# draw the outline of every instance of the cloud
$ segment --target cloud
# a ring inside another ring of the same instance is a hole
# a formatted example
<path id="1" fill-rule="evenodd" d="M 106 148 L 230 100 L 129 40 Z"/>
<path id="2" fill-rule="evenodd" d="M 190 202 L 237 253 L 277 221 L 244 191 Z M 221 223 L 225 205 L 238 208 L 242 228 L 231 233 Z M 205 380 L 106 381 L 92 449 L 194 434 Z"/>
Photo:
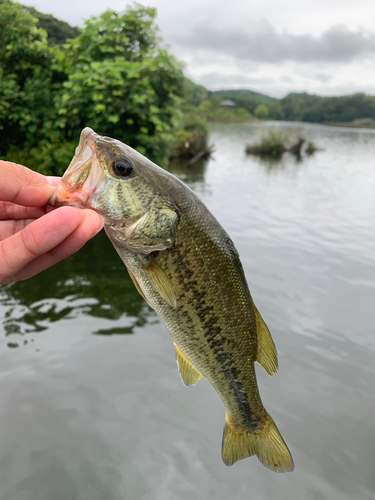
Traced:
<path id="1" fill-rule="evenodd" d="M 179 33 L 171 34 L 168 39 L 185 51 L 194 50 L 205 53 L 225 54 L 240 61 L 255 61 L 265 63 L 277 63 L 287 61 L 291 61 L 303 63 L 319 62 L 330 63 L 347 63 L 357 59 L 375 55 L 375 33 L 361 28 L 356 31 L 352 31 L 344 25 L 334 25 L 317 37 L 309 34 L 292 34 L 287 32 L 279 33 L 266 19 L 258 22 L 248 21 L 246 25 L 220 29 L 217 24 L 202 22 L 195 24 L 187 34 Z"/>
<path id="2" fill-rule="evenodd" d="M 322 63 L 303 64 L 291 61 L 278 64 L 262 64 L 256 72 L 248 72 L 245 67 L 241 68 L 234 64 L 225 67 L 203 66 L 188 66 L 188 76 L 196 82 L 203 85 L 211 90 L 234 88 L 248 88 L 276 97 L 282 97 L 291 92 L 308 92 L 323 95 L 337 95 L 358 92 L 363 92 L 374 94 L 374 88 L 373 78 L 375 64 L 366 67 L 359 61 L 350 62 L 344 65 L 336 65 L 333 72 L 331 66 L 322 69 Z"/>
<path id="3" fill-rule="evenodd" d="M 271 86 L 277 83 L 275 79 L 271 77 L 253 77 L 246 75 L 238 73 L 228 74 L 226 75 L 222 73 L 218 72 L 209 72 L 199 75 L 199 82 L 208 88 L 212 89 L 216 89 L 224 87 L 232 87 L 233 85 L 241 87 L 254 87 L 261 88 L 265 86 Z"/>

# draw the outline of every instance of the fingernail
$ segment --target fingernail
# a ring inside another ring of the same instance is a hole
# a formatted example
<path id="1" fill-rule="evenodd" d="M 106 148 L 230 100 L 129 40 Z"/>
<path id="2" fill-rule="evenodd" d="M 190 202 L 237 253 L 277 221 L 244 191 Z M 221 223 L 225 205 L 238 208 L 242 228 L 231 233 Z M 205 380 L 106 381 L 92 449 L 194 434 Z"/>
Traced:
<path id="1" fill-rule="evenodd" d="M 59 182 L 61 178 L 62 177 L 56 176 L 46 176 L 46 177 L 48 184 L 53 185 L 51 186 L 56 186 L 56 182 Z"/>
<path id="2" fill-rule="evenodd" d="M 94 236 L 100 232 L 103 228 L 104 224 L 104 219 L 100 216 L 101 221 L 101 225 L 100 225 L 99 229 L 98 229 L 94 232 Z"/>
<path id="3" fill-rule="evenodd" d="M 93 237 L 97 235 L 102 229 L 104 225 L 104 221 L 103 217 L 98 214 L 97 214 L 99 217 L 101 221 L 100 225 L 96 231 L 95 229 L 92 233 L 92 236 L 90 237 Z"/>
<path id="4" fill-rule="evenodd" d="M 102 227 L 93 233 L 92 237 L 96 236 L 101 230 L 102 230 L 103 226 Z"/>

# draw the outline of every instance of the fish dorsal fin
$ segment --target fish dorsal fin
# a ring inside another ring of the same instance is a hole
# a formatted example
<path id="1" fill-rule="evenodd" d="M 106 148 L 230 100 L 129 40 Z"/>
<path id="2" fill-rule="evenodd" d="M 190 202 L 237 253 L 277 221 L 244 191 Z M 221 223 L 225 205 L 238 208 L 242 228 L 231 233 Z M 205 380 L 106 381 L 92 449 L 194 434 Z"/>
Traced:
<path id="1" fill-rule="evenodd" d="M 142 267 L 148 276 L 152 284 L 156 290 L 160 295 L 170 306 L 175 308 L 177 306 L 176 297 L 171 283 L 168 277 L 165 272 L 157 262 L 154 257 L 150 255 L 148 258 L 148 263 Z"/>
<path id="2" fill-rule="evenodd" d="M 186 387 L 187 387 L 196 383 L 202 378 L 202 375 L 188 360 L 176 344 L 174 344 L 176 353 L 176 359 L 181 379 Z"/>
<path id="3" fill-rule="evenodd" d="M 147 303 L 150 307 L 152 307 L 149 303 L 142 290 L 141 287 L 138 282 L 133 273 L 127 268 L 129 275 L 131 278 L 136 288 L 139 293 Z"/>
<path id="4" fill-rule="evenodd" d="M 276 348 L 268 328 L 254 304 L 253 303 L 253 307 L 255 318 L 256 323 L 257 339 L 257 352 L 256 361 L 272 376 L 276 374 L 278 370 L 278 364 L 277 353 Z"/>

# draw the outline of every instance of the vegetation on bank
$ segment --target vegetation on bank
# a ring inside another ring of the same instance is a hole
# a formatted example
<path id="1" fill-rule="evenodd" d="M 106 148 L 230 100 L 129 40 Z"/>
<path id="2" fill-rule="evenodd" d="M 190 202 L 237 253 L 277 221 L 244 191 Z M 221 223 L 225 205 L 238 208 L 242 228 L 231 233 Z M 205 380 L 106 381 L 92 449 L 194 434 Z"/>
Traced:
<path id="1" fill-rule="evenodd" d="M 362 128 L 375 128 L 375 120 L 371 118 L 362 118 L 354 120 L 351 122 L 335 122 L 331 121 L 327 123 L 325 123 L 326 125 L 335 126 L 347 127 Z"/>
<path id="2" fill-rule="evenodd" d="M 211 92 L 201 85 L 196 84 L 186 77 L 184 80 L 183 108 L 183 113 L 186 114 L 197 116 L 203 120 L 209 121 L 230 122 L 238 122 L 251 121 L 255 118 L 247 110 L 238 106 L 229 106 L 221 105 L 222 99 Z"/>
<path id="3" fill-rule="evenodd" d="M 269 118 L 275 120 L 283 120 L 283 111 L 281 106 L 279 100 L 258 92 L 244 89 L 233 89 L 231 90 L 223 90 L 210 92 L 210 97 L 213 98 L 215 97 L 221 100 L 225 100 L 228 99 L 234 102 L 237 106 L 247 110 L 250 114 L 255 116 L 260 119 L 264 119 Z M 259 114 L 259 109 L 260 111 L 260 117 Z"/>
<path id="4" fill-rule="evenodd" d="M 198 116 L 192 114 L 188 114 L 183 119 L 177 132 L 176 131 L 175 141 L 171 148 L 170 154 L 170 158 L 192 158 L 207 148 L 208 132 L 207 122 Z"/>
<path id="5" fill-rule="evenodd" d="M 43 173 L 61 174 L 69 163 L 82 128 L 88 125 L 104 135 L 115 137 L 135 148 L 155 161 L 163 163 L 168 158 L 182 114 L 181 110 L 184 79 L 180 63 L 162 46 L 155 20 L 156 10 L 137 5 L 120 14 L 110 10 L 97 17 L 90 18 L 76 38 L 67 40 L 63 45 L 48 46 L 46 30 L 37 27 L 37 21 L 26 8 L 9 0 L 0 0 L 0 154 L 9 158 L 23 160 Z"/>
<path id="6" fill-rule="evenodd" d="M 278 159 L 282 157 L 285 152 L 288 152 L 300 159 L 303 153 L 310 155 L 314 153 L 318 149 L 311 140 L 306 144 L 306 139 L 302 136 L 301 132 L 297 130 L 291 133 L 279 128 L 270 128 L 264 136 L 263 134 L 257 143 L 247 145 L 246 150 L 246 154 L 250 154 Z"/>

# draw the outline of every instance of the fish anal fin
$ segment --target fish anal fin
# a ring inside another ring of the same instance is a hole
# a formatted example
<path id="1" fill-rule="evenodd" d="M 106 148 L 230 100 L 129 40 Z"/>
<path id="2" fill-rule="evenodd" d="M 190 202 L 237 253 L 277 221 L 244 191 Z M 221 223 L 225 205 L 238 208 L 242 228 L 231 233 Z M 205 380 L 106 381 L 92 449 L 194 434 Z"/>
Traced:
<path id="1" fill-rule="evenodd" d="M 222 459 L 227 466 L 232 465 L 239 460 L 253 455 L 257 455 L 258 459 L 268 468 L 276 472 L 286 472 L 294 470 L 293 460 L 289 450 L 270 415 L 264 410 L 264 418 L 255 429 L 248 429 L 230 421 L 227 415 L 224 427 L 222 449 Z"/>
<path id="2" fill-rule="evenodd" d="M 133 273 L 127 268 L 129 275 L 133 282 L 136 288 L 139 293 L 147 303 L 150 307 L 152 307 L 151 306 L 148 301 L 143 292 L 142 289 Z"/>
<path id="3" fill-rule="evenodd" d="M 177 306 L 176 297 L 171 283 L 168 277 L 165 272 L 157 262 L 154 257 L 150 255 L 148 258 L 148 263 L 142 267 L 148 276 L 152 284 L 161 297 L 167 302 L 170 306 L 175 308 Z"/>
<path id="4" fill-rule="evenodd" d="M 266 370 L 268 374 L 272 376 L 276 374 L 278 370 L 278 361 L 276 348 L 268 328 L 260 314 L 253 303 L 253 308 L 255 317 L 257 336 L 257 350 L 256 361 Z"/>
<path id="5" fill-rule="evenodd" d="M 202 378 L 202 375 L 189 361 L 176 344 L 174 344 L 176 353 L 176 359 L 180 375 L 183 382 L 187 387 L 196 383 Z"/>

